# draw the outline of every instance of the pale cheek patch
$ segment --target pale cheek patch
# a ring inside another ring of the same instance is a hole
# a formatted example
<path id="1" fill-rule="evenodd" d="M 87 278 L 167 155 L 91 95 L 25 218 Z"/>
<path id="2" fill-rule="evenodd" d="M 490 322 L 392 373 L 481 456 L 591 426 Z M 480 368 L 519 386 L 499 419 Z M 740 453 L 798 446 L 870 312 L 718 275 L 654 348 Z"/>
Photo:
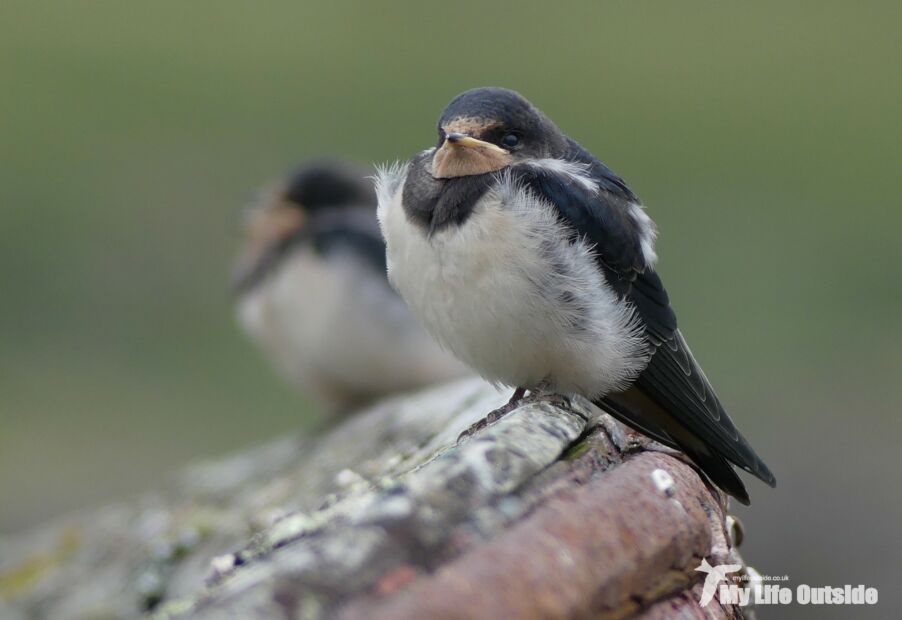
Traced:
<path id="1" fill-rule="evenodd" d="M 573 182 L 592 194 L 597 194 L 599 189 L 597 184 L 591 177 L 588 171 L 588 165 L 577 162 L 551 158 L 538 159 L 527 162 L 531 166 L 546 170 L 559 175 L 567 177 Z"/>
<path id="2" fill-rule="evenodd" d="M 635 223 L 639 232 L 641 250 L 647 267 L 653 267 L 656 262 L 657 258 L 655 250 L 655 243 L 657 235 L 657 230 L 655 224 L 647 214 L 642 206 L 634 203 L 630 205 L 629 212 L 630 217 Z"/>
<path id="3" fill-rule="evenodd" d="M 246 242 L 252 247 L 261 250 L 299 229 L 304 224 L 305 214 L 303 205 L 293 204 L 285 199 L 285 188 L 284 183 L 275 183 L 262 188 L 258 193 L 253 203 L 244 213 L 244 229 Z"/>

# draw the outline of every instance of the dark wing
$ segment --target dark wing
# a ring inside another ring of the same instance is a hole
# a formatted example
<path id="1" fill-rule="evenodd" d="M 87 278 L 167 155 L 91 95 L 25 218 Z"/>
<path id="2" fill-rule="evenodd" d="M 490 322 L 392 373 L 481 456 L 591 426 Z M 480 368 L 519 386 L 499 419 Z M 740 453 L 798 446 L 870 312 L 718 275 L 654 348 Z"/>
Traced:
<path id="1" fill-rule="evenodd" d="M 596 245 L 596 252 L 603 266 L 612 271 L 620 277 L 631 278 L 633 273 L 643 271 L 647 266 L 642 255 L 639 225 L 629 214 L 629 205 L 638 201 L 622 180 L 596 160 L 597 169 L 584 162 L 576 162 L 588 178 L 599 185 L 599 192 L 592 192 L 572 177 L 558 170 L 539 165 L 523 164 L 514 167 L 513 174 L 528 188 L 551 203 L 570 226 L 576 235 L 584 237 Z"/>
<path id="2" fill-rule="evenodd" d="M 561 216 L 571 227 L 575 236 L 583 237 L 595 245 L 599 264 L 616 293 L 634 306 L 643 324 L 652 355 L 649 363 L 630 389 L 622 393 L 607 395 L 601 402 L 611 413 L 659 440 L 683 450 L 721 487 L 746 503 L 749 499 L 742 484 L 725 459 L 746 470 L 771 485 L 775 484 L 774 476 L 738 431 L 724 410 L 709 382 L 693 357 L 680 332 L 666 292 L 658 275 L 646 261 L 641 248 L 641 224 L 629 215 L 630 205 L 639 201 L 621 179 L 573 142 L 567 159 L 580 163 L 599 189 L 593 193 L 572 177 L 555 169 L 532 165 L 519 166 L 514 169 L 523 184 L 556 207 Z"/>
<path id="3" fill-rule="evenodd" d="M 644 394 L 665 412 L 671 415 L 681 428 L 677 429 L 670 427 L 670 420 L 662 420 L 662 424 L 680 447 L 696 460 L 713 460 L 722 457 L 759 478 L 771 486 L 775 485 L 776 479 L 745 438 L 741 435 L 724 409 L 706 376 L 696 361 L 676 324 L 675 316 L 669 305 L 666 292 L 657 273 L 650 269 L 637 275 L 626 297 L 635 305 L 646 327 L 647 338 L 654 349 L 650 362 L 634 383 L 634 387 Z M 681 437 L 681 430 L 687 431 L 692 435 Z M 700 440 L 702 445 L 694 444 L 693 438 Z"/>

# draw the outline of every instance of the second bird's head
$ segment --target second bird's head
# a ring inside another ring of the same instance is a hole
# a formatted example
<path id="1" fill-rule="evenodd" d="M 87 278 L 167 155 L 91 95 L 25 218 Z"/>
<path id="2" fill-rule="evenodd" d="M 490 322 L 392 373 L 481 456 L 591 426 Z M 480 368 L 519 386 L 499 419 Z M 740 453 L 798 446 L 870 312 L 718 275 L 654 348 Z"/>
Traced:
<path id="1" fill-rule="evenodd" d="M 450 102 L 441 115 L 438 125 L 439 140 L 432 162 L 432 174 L 435 178 L 444 179 L 495 172 L 524 160 L 558 156 L 566 150 L 567 139 L 551 120 L 517 92 L 501 88 L 490 87 L 469 90 L 459 95 Z"/>
<path id="2" fill-rule="evenodd" d="M 311 223 L 327 218 L 333 222 L 333 228 L 344 219 L 360 216 L 375 220 L 375 195 L 369 176 L 372 170 L 343 161 L 325 159 L 308 162 L 300 166 L 284 180 L 262 190 L 258 199 L 246 212 L 244 220 L 244 244 L 233 275 L 233 285 L 238 294 L 256 285 L 281 259 L 289 247 L 309 230 Z"/>

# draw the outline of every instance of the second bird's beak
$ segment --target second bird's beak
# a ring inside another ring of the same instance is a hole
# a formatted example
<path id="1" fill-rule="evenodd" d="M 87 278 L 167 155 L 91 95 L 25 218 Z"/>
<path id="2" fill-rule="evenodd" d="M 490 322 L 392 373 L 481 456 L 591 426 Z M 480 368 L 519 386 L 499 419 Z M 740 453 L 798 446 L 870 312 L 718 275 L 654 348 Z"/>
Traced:
<path id="1" fill-rule="evenodd" d="M 305 213 L 299 206 L 289 204 L 280 188 L 268 188 L 262 192 L 258 203 L 244 212 L 244 242 L 242 250 L 233 267 L 232 278 L 232 288 L 235 293 L 240 293 L 254 283 L 264 263 L 276 247 L 287 238 L 300 230 L 305 225 Z"/>
<path id="2" fill-rule="evenodd" d="M 453 132 L 447 134 L 444 142 L 433 157 L 433 177 L 438 178 L 450 178 L 484 174 L 502 169 L 510 165 L 512 160 L 509 151 L 490 143 L 472 137 L 466 134 Z"/>

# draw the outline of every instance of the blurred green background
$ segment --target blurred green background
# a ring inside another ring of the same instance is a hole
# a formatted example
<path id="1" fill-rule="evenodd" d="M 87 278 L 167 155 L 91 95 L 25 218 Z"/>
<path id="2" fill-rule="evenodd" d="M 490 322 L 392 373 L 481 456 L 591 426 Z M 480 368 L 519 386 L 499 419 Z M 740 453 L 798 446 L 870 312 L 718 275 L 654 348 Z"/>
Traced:
<path id="1" fill-rule="evenodd" d="M 902 575 L 900 472 L 902 217 L 898 196 L 902 159 L 902 10 L 899 3 L 415 3 L 167 2 L 4 2 L 0 13 L 0 531 L 14 531 L 54 514 L 155 485 L 188 460 L 222 453 L 319 420 L 309 404 L 280 382 L 234 326 L 226 279 L 238 232 L 237 214 L 255 188 L 308 156 L 333 153 L 366 162 L 404 158 L 435 142 L 434 120 L 450 97 L 471 86 L 502 85 L 518 89 L 628 181 L 660 225 L 660 265 L 687 337 L 730 411 L 780 478 L 775 492 L 751 481 L 752 509 L 738 511 L 748 527 L 746 556 L 765 574 L 788 574 L 795 585 L 877 584 L 884 609 Z M 845 617 L 848 610 L 767 609 L 767 617 Z"/>

